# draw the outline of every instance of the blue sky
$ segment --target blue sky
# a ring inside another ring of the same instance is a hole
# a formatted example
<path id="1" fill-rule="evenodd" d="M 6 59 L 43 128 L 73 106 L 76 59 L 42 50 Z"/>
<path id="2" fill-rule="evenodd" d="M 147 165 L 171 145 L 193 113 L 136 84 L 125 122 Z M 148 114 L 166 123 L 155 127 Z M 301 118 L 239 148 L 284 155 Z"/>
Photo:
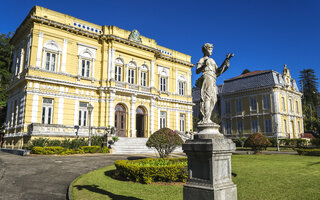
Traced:
<path id="1" fill-rule="evenodd" d="M 100 25 L 114 25 L 127 30 L 137 29 L 141 35 L 155 39 L 159 45 L 191 55 L 194 65 L 202 56 L 201 47 L 205 42 L 213 43 L 214 47 L 212 58 L 220 65 L 228 52 L 232 52 L 236 55 L 231 61 L 230 69 L 218 78 L 217 84 L 222 84 L 223 80 L 237 76 L 246 68 L 251 71 L 272 69 L 282 73 L 283 65 L 287 64 L 293 78 L 298 81 L 299 71 L 309 68 L 315 69 L 318 79 L 320 75 L 320 0 L 252 0 L 204 1 L 200 0 L 194 1 L 162 0 L 158 1 L 142 0 L 93 0 L 89 1 L 61 0 L 50 1 L 18 0 L 2 1 L 0 33 L 14 32 L 34 5 L 38 5 L 82 19 Z M 199 75 L 195 75 L 195 69 L 193 69 L 192 80 L 192 86 Z"/>

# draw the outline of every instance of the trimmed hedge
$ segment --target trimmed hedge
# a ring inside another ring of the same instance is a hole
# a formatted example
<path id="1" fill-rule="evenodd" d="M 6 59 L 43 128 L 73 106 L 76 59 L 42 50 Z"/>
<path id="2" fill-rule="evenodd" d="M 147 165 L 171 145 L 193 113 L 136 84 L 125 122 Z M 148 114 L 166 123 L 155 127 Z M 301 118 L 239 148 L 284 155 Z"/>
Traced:
<path id="1" fill-rule="evenodd" d="M 320 147 L 320 138 L 314 138 L 310 140 L 310 141 L 312 145 Z"/>
<path id="2" fill-rule="evenodd" d="M 301 155 L 316 156 L 320 156 L 320 149 L 297 149 L 298 154 Z"/>
<path id="3" fill-rule="evenodd" d="M 151 158 L 135 160 L 132 161 L 130 160 L 119 160 L 115 161 L 116 171 L 117 175 L 119 175 L 125 179 L 137 182 L 145 183 L 149 184 L 153 182 L 186 182 L 188 176 L 187 169 L 187 158 L 157 158 L 159 159 Z"/>
<path id="4" fill-rule="evenodd" d="M 33 147 L 31 153 L 35 154 L 48 155 L 54 154 L 63 155 L 75 154 L 90 153 L 109 153 L 110 150 L 106 147 L 94 146 L 84 146 L 78 149 L 70 149 L 59 146 L 44 147 L 40 147 L 36 146 L 37 147 Z"/>

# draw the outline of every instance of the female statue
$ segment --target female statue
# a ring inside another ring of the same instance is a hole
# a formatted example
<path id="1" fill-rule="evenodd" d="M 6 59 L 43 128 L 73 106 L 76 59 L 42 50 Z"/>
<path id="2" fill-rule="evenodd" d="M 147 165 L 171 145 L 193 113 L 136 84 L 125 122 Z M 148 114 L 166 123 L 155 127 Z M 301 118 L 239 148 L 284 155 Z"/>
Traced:
<path id="1" fill-rule="evenodd" d="M 213 45 L 208 43 L 207 43 L 202 46 L 202 51 L 204 55 L 197 63 L 196 73 L 198 74 L 202 72 L 202 76 L 201 93 L 200 112 L 202 113 L 203 119 L 197 124 L 206 124 L 213 123 L 210 118 L 215 105 L 217 101 L 216 78 L 226 71 L 229 68 L 230 62 L 229 63 L 230 58 L 234 56 L 234 54 L 227 54 L 226 58 L 222 64 L 218 69 L 218 67 L 213 59 L 208 57 L 212 54 L 213 49 Z"/>

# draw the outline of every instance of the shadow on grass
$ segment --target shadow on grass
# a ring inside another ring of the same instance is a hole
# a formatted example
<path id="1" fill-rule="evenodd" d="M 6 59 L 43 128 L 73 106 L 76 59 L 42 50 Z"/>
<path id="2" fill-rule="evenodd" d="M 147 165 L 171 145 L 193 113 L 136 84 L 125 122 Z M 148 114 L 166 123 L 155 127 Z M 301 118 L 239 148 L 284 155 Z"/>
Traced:
<path id="1" fill-rule="evenodd" d="M 105 176 L 107 176 L 115 180 L 122 181 L 127 181 L 125 182 L 129 181 L 125 178 L 115 174 L 116 170 L 109 170 L 104 172 Z"/>
<path id="2" fill-rule="evenodd" d="M 136 156 L 131 156 L 126 158 L 128 159 L 126 160 L 135 160 L 144 159 L 148 157 Z"/>
<path id="3" fill-rule="evenodd" d="M 100 189 L 98 185 L 75 185 L 74 188 L 75 186 L 78 190 L 82 190 L 85 189 L 92 192 L 101 194 L 106 195 L 112 199 L 113 200 L 143 200 L 135 197 L 129 197 L 121 195 L 118 195 L 107 191 L 103 189 Z"/>
<path id="4" fill-rule="evenodd" d="M 311 163 L 307 166 L 320 165 L 320 162 L 313 162 L 315 163 Z"/>

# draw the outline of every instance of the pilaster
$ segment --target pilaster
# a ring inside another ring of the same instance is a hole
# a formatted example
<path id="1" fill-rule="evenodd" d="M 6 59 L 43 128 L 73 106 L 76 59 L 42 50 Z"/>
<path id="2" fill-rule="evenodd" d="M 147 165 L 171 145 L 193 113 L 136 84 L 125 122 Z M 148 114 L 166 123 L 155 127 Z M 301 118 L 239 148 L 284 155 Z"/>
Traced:
<path id="1" fill-rule="evenodd" d="M 40 69 L 41 65 L 41 58 L 43 43 L 43 36 L 44 34 L 40 32 L 39 31 L 38 43 L 37 52 L 36 63 L 36 67 L 39 67 Z"/>
<path id="2" fill-rule="evenodd" d="M 135 105 L 136 103 L 136 97 L 134 94 L 131 98 L 131 109 L 130 116 L 131 128 L 130 126 L 131 130 L 131 137 L 136 137 L 136 132 L 135 123 L 136 119 L 135 121 L 136 113 Z"/>
<path id="3" fill-rule="evenodd" d="M 67 39 L 64 39 L 62 54 L 62 59 L 61 68 L 61 72 L 65 72 L 66 71 L 65 67 L 66 67 L 67 51 L 68 41 Z"/>

